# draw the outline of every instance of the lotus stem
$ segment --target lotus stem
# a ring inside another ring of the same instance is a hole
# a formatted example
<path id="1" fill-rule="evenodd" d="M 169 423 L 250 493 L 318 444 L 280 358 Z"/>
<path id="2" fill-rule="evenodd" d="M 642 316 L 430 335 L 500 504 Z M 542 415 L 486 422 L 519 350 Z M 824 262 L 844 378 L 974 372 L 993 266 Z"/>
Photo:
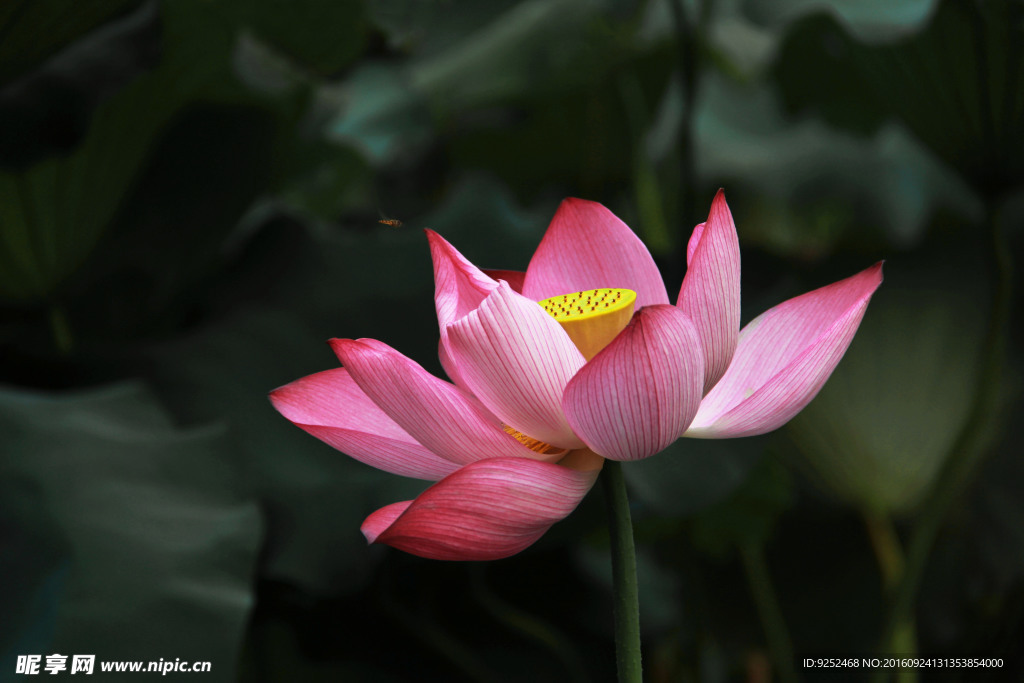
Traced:
<path id="1" fill-rule="evenodd" d="M 609 460 L 604 463 L 602 478 L 606 496 L 609 521 L 612 566 L 616 656 L 619 683 L 642 683 L 641 642 L 639 620 L 639 608 L 636 557 L 631 517 L 626 487 L 620 462 Z"/>
<path id="2" fill-rule="evenodd" d="M 791 638 L 785 623 L 777 596 L 775 592 L 761 546 L 753 543 L 741 543 L 738 547 L 749 585 L 778 675 L 778 679 L 784 683 L 794 683 L 798 680 L 794 666 L 795 662 Z"/>

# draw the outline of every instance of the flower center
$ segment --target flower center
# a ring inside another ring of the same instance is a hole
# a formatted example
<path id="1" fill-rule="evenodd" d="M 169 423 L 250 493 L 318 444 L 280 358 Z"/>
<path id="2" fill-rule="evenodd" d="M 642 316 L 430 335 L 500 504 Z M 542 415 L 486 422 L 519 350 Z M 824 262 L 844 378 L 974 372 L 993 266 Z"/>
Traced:
<path id="1" fill-rule="evenodd" d="M 624 329 L 633 315 L 636 293 L 628 289 L 603 288 L 570 293 L 549 298 L 538 302 L 563 328 L 583 355 L 589 361 Z"/>

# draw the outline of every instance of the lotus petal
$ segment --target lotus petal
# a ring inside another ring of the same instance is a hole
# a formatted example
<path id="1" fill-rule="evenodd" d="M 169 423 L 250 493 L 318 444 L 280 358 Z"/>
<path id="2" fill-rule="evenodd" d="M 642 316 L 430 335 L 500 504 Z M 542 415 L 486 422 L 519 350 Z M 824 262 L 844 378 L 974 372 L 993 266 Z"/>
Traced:
<path id="1" fill-rule="evenodd" d="M 456 470 L 459 464 L 440 457 L 420 444 L 389 417 L 359 388 L 346 369 L 341 368 L 314 373 L 270 392 L 270 401 L 282 415 L 307 432 L 361 462 L 390 473 L 422 479 L 438 480 Z"/>
<path id="2" fill-rule="evenodd" d="M 654 455 L 675 441 L 691 422 L 700 404 L 702 394 L 704 362 L 697 330 L 688 317 L 675 306 L 661 305 L 642 308 L 619 335 L 572 378 L 566 389 L 563 406 L 571 427 L 594 452 L 614 460 L 636 460 Z"/>
<path id="3" fill-rule="evenodd" d="M 535 301 L 571 292 L 603 288 L 626 288 L 637 292 L 636 309 L 648 305 L 668 303 L 668 296 L 658 268 L 646 247 L 630 228 L 600 203 L 569 197 L 562 202 L 529 264 L 522 291 L 524 295 Z"/>

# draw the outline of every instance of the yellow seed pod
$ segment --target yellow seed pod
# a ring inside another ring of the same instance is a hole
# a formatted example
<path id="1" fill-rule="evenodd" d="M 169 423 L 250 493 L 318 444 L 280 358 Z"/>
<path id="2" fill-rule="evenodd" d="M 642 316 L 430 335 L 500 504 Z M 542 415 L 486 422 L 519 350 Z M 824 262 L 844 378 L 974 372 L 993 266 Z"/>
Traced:
<path id="1" fill-rule="evenodd" d="M 604 288 L 569 293 L 549 298 L 538 302 L 563 328 L 587 360 L 591 359 L 613 339 L 627 325 L 633 314 L 636 295 L 634 291 L 627 289 Z"/>

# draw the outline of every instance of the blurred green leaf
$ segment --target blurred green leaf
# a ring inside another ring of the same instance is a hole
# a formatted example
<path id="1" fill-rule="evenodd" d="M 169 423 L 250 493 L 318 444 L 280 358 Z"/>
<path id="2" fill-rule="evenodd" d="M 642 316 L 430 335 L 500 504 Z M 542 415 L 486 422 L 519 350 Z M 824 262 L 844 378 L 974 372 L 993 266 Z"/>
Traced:
<path id="1" fill-rule="evenodd" d="M 790 423 L 790 431 L 816 476 L 843 500 L 873 512 L 903 514 L 915 506 L 932 481 L 967 418 L 979 370 L 979 358 L 984 328 L 982 313 L 969 294 L 974 288 L 952 276 L 942 276 L 940 281 L 908 282 L 906 273 L 890 273 L 885 284 L 876 295 L 847 354 L 815 400 Z"/>
<path id="2" fill-rule="evenodd" d="M 156 2 L 148 2 L 127 16 L 110 22 L 84 36 L 17 80 L 0 89 L 0 128 L 6 132 L 0 140 L 0 167 L 14 173 L 55 154 L 65 154 L 79 143 L 98 104 L 143 72 L 153 67 L 158 60 L 161 49 L 159 15 Z"/>
<path id="3" fill-rule="evenodd" d="M 82 35 L 87 33 L 118 14 L 127 11 L 133 6 L 141 4 L 142 0 L 102 0 L 86 3 L 75 0 L 50 0 L 46 2 L 37 2 L 33 0 L 9 0 L 0 6 L 0 84 L 5 84 L 19 77 Z"/>
<path id="4" fill-rule="evenodd" d="M 321 336 L 310 333 L 309 326 L 290 314 L 271 311 L 237 316 L 190 338 L 155 348 L 151 359 L 154 382 L 173 409 L 187 422 L 221 421 L 229 425 L 235 446 L 245 457 L 246 471 L 265 507 L 268 525 L 262 572 L 263 577 L 285 581 L 319 594 L 340 594 L 360 589 L 381 557 L 381 549 L 368 547 L 358 528 L 367 515 L 386 504 L 413 498 L 426 484 L 392 475 L 356 462 L 298 429 L 275 411 L 266 396 L 272 389 L 309 373 L 338 366 Z M 350 329 L 351 336 L 360 336 L 358 330 Z"/>
<path id="5" fill-rule="evenodd" d="M 368 25 L 365 10 L 365 3 L 360 0 L 230 0 L 221 4 L 218 10 L 230 16 L 233 22 L 249 30 L 306 69 L 319 76 L 329 76 L 345 66 L 364 49 Z"/>
<path id="6" fill-rule="evenodd" d="M 938 0 L 741 0 L 744 12 L 756 22 L 773 27 L 781 27 L 805 15 L 816 12 L 827 12 L 841 21 L 860 41 L 871 42 L 889 41 L 919 30 L 934 12 Z"/>
<path id="7" fill-rule="evenodd" d="M 795 26 L 780 50 L 777 75 L 788 110 L 819 112 L 830 123 L 864 132 L 895 116 L 932 152 L 963 175 L 977 191 L 997 196 L 1016 187 L 1024 171 L 1024 161 L 1018 151 L 1024 144 L 1024 90 L 1019 85 L 1020 65 L 1024 55 L 1024 4 L 1008 0 L 975 3 L 943 0 L 922 31 L 890 45 L 862 45 L 848 35 L 842 27 L 827 17 L 817 16 Z"/>
<path id="8" fill-rule="evenodd" d="M 171 336 L 194 320 L 210 315 L 210 285 L 235 273 L 224 269 L 233 259 L 227 247 L 239 221 L 255 199 L 273 186 L 279 123 L 272 110 L 257 107 L 194 104 L 174 118 L 152 146 L 152 157 L 142 166 L 109 229 L 104 246 L 98 249 L 64 296 L 71 311 L 71 326 L 82 343 L 100 336 L 110 339 L 132 339 Z"/>
<path id="9" fill-rule="evenodd" d="M 375 166 L 385 166 L 402 157 L 414 156 L 423 150 L 433 137 L 434 133 L 426 103 L 422 95 L 412 88 L 403 69 L 391 66 L 371 63 L 361 67 L 352 74 L 343 86 L 321 90 L 319 106 L 325 109 L 336 109 L 337 113 L 328 125 L 328 135 L 330 139 L 354 146 Z"/>
<path id="10" fill-rule="evenodd" d="M 967 186 L 897 126 L 884 127 L 872 138 L 864 139 L 834 130 L 816 120 L 791 121 L 782 113 L 772 92 L 761 85 L 743 86 L 710 76 L 705 83 L 697 123 L 697 162 L 701 175 L 724 183 L 727 179 L 751 190 L 762 202 L 759 220 L 740 225 L 741 234 L 783 252 L 827 251 L 853 225 L 878 223 L 893 244 L 908 245 L 919 242 L 934 210 L 939 207 L 951 209 L 976 221 L 981 215 L 980 200 Z M 806 218 L 821 216 L 817 223 Z"/>
<path id="11" fill-rule="evenodd" d="M 163 21 L 167 49 L 160 67 L 135 81 L 98 107 L 82 144 L 69 157 L 48 159 L 22 172 L 0 172 L 0 300 L 26 303 L 45 297 L 86 259 L 113 217 L 145 157 L 153 138 L 179 106 L 213 81 L 223 81 L 227 72 L 226 58 L 231 33 L 224 25 L 200 13 L 204 3 L 196 0 L 164 4 Z"/>
<path id="12" fill-rule="evenodd" d="M 47 652 L 95 653 L 99 659 L 142 659 L 175 658 L 212 661 L 216 680 L 232 680 L 240 642 L 251 605 L 250 584 L 260 538 L 261 523 L 257 507 L 240 479 L 238 463 L 223 428 L 209 427 L 186 431 L 176 430 L 150 392 L 136 383 L 79 393 L 54 395 L 7 389 L 0 391 L 0 466 L 5 516 L 34 538 L 34 551 L 16 556 L 11 563 L 31 563 L 57 552 L 67 573 L 59 585 L 51 640 L 41 644 Z M 27 584 L 5 583 L 6 595 L 28 595 L 55 575 L 42 574 Z M 29 611 L 27 619 L 47 619 L 47 612 Z M 36 490 L 39 496 L 28 500 L 17 491 Z"/>
<path id="13" fill-rule="evenodd" d="M 411 71 L 411 81 L 417 90 L 428 95 L 437 110 L 447 112 L 481 105 L 536 90 L 538 85 L 565 86 L 574 80 L 573 68 L 583 59 L 592 60 L 595 47 L 585 42 L 587 21 L 605 9 L 604 0 L 527 0 L 512 6 L 488 25 L 434 58 L 415 64 Z"/>
<path id="14" fill-rule="evenodd" d="M 730 497 L 704 510 L 693 519 L 692 533 L 694 544 L 711 556 L 723 556 L 736 546 L 763 547 L 772 536 L 778 516 L 793 504 L 794 497 L 792 477 L 775 458 L 762 458 L 753 472 Z"/>
<path id="15" fill-rule="evenodd" d="M 166 51 L 158 68 L 140 77 L 99 106 L 82 144 L 67 157 L 46 160 L 20 173 L 0 173 L 0 293 L 0 299 L 24 304 L 45 298 L 87 259 L 121 207 L 154 142 L 170 121 L 192 102 L 206 101 L 263 108 L 259 115 L 293 115 L 296 103 L 286 98 L 275 102 L 247 89 L 234 75 L 232 59 L 242 26 L 249 26 L 288 49 L 296 47 L 297 26 L 306 26 L 307 12 L 316 10 L 316 3 L 304 7 L 293 23 L 271 21 L 269 12 L 281 8 L 250 4 L 212 7 L 202 0 L 185 0 L 161 5 Z M 358 52 L 364 29 L 355 6 L 331 4 L 330 22 L 320 24 L 324 37 L 330 33 L 332 24 L 342 24 L 345 31 L 319 43 L 307 42 L 301 55 L 329 72 L 346 63 Z M 245 162 L 235 154 L 217 163 Z M 219 228 L 226 231 L 237 219 L 237 215 Z M 224 219 L 212 211 L 206 220 Z M 274 137 L 265 133 L 260 137 L 273 143 Z M 167 196 L 174 193 L 173 185 L 167 188 Z M 285 12 L 281 16 L 292 17 L 295 12 Z M 237 212 L 237 207 L 220 207 Z"/>
<path id="16" fill-rule="evenodd" d="M 631 463 L 624 467 L 625 476 L 635 494 L 635 499 L 648 504 L 661 514 L 676 516 L 689 516 L 721 501 L 740 487 L 763 456 L 766 438 L 719 440 L 685 439 L 677 441 L 664 451 L 651 458 Z"/>

